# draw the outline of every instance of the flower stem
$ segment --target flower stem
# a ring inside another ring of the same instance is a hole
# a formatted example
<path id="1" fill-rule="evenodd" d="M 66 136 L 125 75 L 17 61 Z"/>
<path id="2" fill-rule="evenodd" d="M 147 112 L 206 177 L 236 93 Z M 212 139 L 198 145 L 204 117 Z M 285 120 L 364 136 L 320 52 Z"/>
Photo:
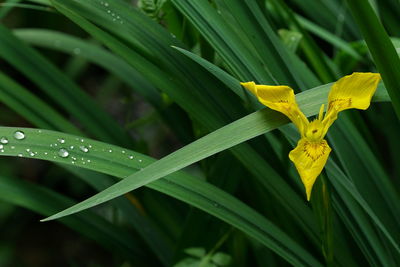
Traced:
<path id="1" fill-rule="evenodd" d="M 326 264 L 328 266 L 333 266 L 333 231 L 332 218 L 333 218 L 328 187 L 326 176 L 322 173 L 317 181 L 315 190 L 314 195 L 312 199 L 312 206 L 320 227 L 321 239 L 321 246 L 322 252 L 325 258 Z"/>

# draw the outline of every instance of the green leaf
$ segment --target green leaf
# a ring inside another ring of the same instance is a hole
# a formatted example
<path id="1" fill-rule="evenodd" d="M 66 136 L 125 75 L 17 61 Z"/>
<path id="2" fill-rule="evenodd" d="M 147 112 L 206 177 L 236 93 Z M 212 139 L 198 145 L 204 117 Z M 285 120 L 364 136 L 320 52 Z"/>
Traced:
<path id="1" fill-rule="evenodd" d="M 206 252 L 204 248 L 198 248 L 194 247 L 192 248 L 188 248 L 184 250 L 185 253 L 191 256 L 198 257 L 196 258 L 201 258 L 205 256 L 206 254 Z"/>
<path id="2" fill-rule="evenodd" d="M 89 2 L 67 1 L 53 0 L 57 8 L 80 26 L 106 45 L 116 53 L 120 55 L 145 76 L 161 88 L 196 120 L 200 122 L 208 131 L 214 130 L 245 114 L 240 101 L 228 90 L 214 90 L 220 83 L 196 64 L 184 58 L 169 45 L 178 43 L 172 36 L 148 18 L 137 12 L 130 9 L 120 2 L 110 2 L 107 7 L 100 3 L 93 0 Z M 279 204 L 286 210 L 291 217 L 296 218 L 293 222 L 299 225 L 309 236 L 312 243 L 317 244 L 317 233 L 309 209 L 298 195 L 267 161 L 260 155 L 254 147 L 248 144 L 242 144 L 231 151 L 248 169 L 267 191 L 279 200 Z M 158 56 L 158 63 L 154 64 L 125 45 L 111 35 L 103 31 L 78 14 L 89 17 L 112 32 L 114 36 L 118 36 L 123 39 L 136 49 L 152 49 L 153 57 Z M 118 14 L 124 23 L 115 24 L 112 20 L 112 16 L 107 15 L 109 10 Z M 258 148 L 268 150 L 263 143 L 257 143 Z M 96 5 L 89 5 L 92 1 Z M 284 197 L 291 194 L 290 198 Z"/>
<path id="3" fill-rule="evenodd" d="M 230 264 L 232 260 L 232 257 L 229 255 L 225 253 L 220 252 L 216 252 L 211 258 L 211 260 L 215 263 L 220 266 L 226 266 Z"/>
<path id="4" fill-rule="evenodd" d="M 292 31 L 284 29 L 280 29 L 278 32 L 283 42 L 291 52 L 296 52 L 297 49 L 302 38 L 302 34 L 296 31 Z"/>
<path id="5" fill-rule="evenodd" d="M 226 126 L 180 149 L 127 178 L 96 195 L 84 201 L 73 207 L 48 218 L 45 220 L 50 220 L 60 218 L 94 206 L 114 198 L 165 176 L 200 160 L 250 139 L 286 124 L 288 120 L 282 116 L 270 110 L 265 109 L 253 113 Z M 308 116 L 317 114 L 321 104 L 325 102 L 330 85 L 317 88 L 298 94 L 297 100 L 303 112 Z M 238 133 L 232 136 L 232 132 Z M 378 97 L 382 94 L 378 93 Z"/>
<path id="6" fill-rule="evenodd" d="M 88 139 L 57 132 L 45 130 L 24 128 L 0 127 L 0 136 L 7 137 L 8 143 L 3 141 L 3 147 L 0 151 L 0 155 L 6 155 L 48 160 L 56 162 L 89 169 L 123 178 L 135 171 L 150 166 L 152 162 L 158 162 L 148 157 L 126 149 L 108 144 Z M 169 195 L 203 210 L 221 219 L 243 231 L 280 255 L 289 262 L 302 266 L 320 266 L 320 263 L 282 231 L 269 221 L 243 203 L 227 193 L 197 178 L 179 172 L 147 185 L 151 188 Z M 16 131 L 24 132 L 25 139 L 14 139 Z"/>
<path id="7" fill-rule="evenodd" d="M 99 46 L 78 38 L 59 32 L 49 30 L 35 29 L 18 29 L 13 31 L 16 36 L 30 44 L 60 51 L 67 53 L 71 55 L 86 59 L 104 68 L 118 77 L 141 95 L 145 97 L 150 103 L 159 108 L 162 107 L 161 98 L 157 89 L 146 80 L 133 68 L 128 64 L 114 55 Z M 80 51 L 77 55 L 76 51 Z"/>
<path id="8" fill-rule="evenodd" d="M 93 100 L 84 92 L 79 88 L 59 70 L 37 52 L 19 40 L 11 34 L 9 30 L 0 24 L 0 56 L 14 66 L 28 77 L 56 103 L 62 107 L 82 123 L 87 131 L 89 131 L 95 136 L 103 140 L 111 142 L 118 142 L 121 144 L 132 144 L 131 140 L 124 131 L 108 114 L 101 110 Z"/>
<path id="9" fill-rule="evenodd" d="M 145 257 L 144 252 L 132 235 L 127 232 L 122 230 L 98 215 L 91 212 L 86 212 L 81 214 L 60 220 L 60 222 L 90 238 L 112 251 L 116 251 L 133 262 L 138 262 Z M 19 179 L 0 176 L 0 200 L 9 203 L 23 207 L 43 215 L 48 215 L 61 208 L 70 205 L 75 202 L 63 196 L 50 190 Z"/>
<path id="10" fill-rule="evenodd" d="M 346 1 L 362 33 L 368 47 L 371 53 L 378 70 L 381 74 L 381 75 L 391 99 L 393 107 L 396 112 L 398 118 L 400 118 L 400 91 L 399 87 L 400 81 L 400 60 L 393 45 L 388 36 L 383 26 L 377 17 L 371 6 L 367 0 L 352 0 L 350 1 Z"/>
<path id="11" fill-rule="evenodd" d="M 77 128 L 64 118 L 55 110 L 45 102 L 21 86 L 11 79 L 0 72 L 0 100 L 5 104 L 32 123 L 41 128 L 52 129 L 59 129 L 59 130 L 75 134 L 82 134 Z"/>
<path id="12" fill-rule="evenodd" d="M 316 24 L 300 16 L 296 16 L 296 18 L 303 27 L 307 30 L 324 40 L 330 43 L 336 47 L 337 48 L 342 50 L 350 55 L 355 59 L 358 60 L 362 60 L 362 58 L 358 52 L 348 43 L 334 34 L 333 34 Z"/>

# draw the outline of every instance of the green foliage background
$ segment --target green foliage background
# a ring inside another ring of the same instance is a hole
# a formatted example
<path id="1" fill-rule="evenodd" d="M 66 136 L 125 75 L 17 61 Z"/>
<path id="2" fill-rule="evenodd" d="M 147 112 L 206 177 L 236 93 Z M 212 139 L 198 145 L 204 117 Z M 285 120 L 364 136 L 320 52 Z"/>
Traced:
<path id="1" fill-rule="evenodd" d="M 8 0 L 0 3 L 0 98 L 1 104 L 0 151 L 0 163 L 0 266 L 7 266 L 369 266 L 398 266 L 400 262 L 399 162 L 400 64 L 398 55 L 400 2 L 393 0 L 376 1 L 248 0 L 144 0 L 138 1 L 112 0 Z M 297 173 L 287 155 L 298 139 L 298 133 L 285 117 L 262 106 L 240 86 L 240 81 L 288 85 L 294 88 L 299 105 L 307 116 L 314 116 L 326 99 L 332 82 L 355 71 L 380 72 L 383 79 L 369 109 L 361 113 L 354 110 L 343 112 L 328 134 L 328 140 L 333 150 L 325 170 L 314 187 L 311 203 L 306 201 L 304 190 Z M 24 139 L 14 138 L 16 130 L 24 133 Z"/>

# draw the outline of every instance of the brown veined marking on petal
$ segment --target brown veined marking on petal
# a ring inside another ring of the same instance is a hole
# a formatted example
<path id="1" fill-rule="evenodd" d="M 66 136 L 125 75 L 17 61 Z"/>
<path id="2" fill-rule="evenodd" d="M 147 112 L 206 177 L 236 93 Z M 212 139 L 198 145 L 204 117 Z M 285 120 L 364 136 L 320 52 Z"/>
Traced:
<path id="1" fill-rule="evenodd" d="M 305 145 L 304 143 L 303 151 L 307 157 L 311 158 L 314 161 L 318 160 L 321 156 L 325 154 L 328 148 L 327 144 L 323 141 L 317 142 L 312 142 L 306 141 Z M 310 151 L 316 151 L 320 153 L 317 153 L 311 154 Z"/>
<path id="2" fill-rule="evenodd" d="M 352 99 L 350 98 L 336 98 L 338 99 L 331 100 L 329 103 L 328 110 L 332 108 L 335 104 L 335 106 L 339 106 L 341 108 L 346 107 L 344 108 L 351 106 L 352 104 Z"/>

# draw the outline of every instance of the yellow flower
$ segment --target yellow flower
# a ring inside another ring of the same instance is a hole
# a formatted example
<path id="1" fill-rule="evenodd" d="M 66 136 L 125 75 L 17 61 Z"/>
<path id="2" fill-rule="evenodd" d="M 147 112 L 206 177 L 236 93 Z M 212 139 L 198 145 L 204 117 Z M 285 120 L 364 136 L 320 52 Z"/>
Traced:
<path id="1" fill-rule="evenodd" d="M 324 138 L 329 128 L 337 118 L 339 112 L 344 110 L 353 108 L 365 110 L 370 106 L 371 99 L 375 92 L 380 79 L 380 75 L 376 73 L 354 73 L 338 80 L 332 87 L 328 97 L 328 106 L 324 117 L 324 104 L 321 106 L 318 117 L 310 122 L 302 112 L 297 105 L 293 89 L 287 86 L 279 86 L 257 85 L 253 82 L 240 83 L 247 89 L 258 98 L 261 103 L 270 108 L 286 115 L 294 124 L 301 134 L 301 138 L 298 142 L 297 146 L 289 154 L 290 159 L 294 164 L 306 189 L 307 200 L 310 200 L 312 186 L 324 167 L 326 163 L 331 150 L 327 142 Z"/>

